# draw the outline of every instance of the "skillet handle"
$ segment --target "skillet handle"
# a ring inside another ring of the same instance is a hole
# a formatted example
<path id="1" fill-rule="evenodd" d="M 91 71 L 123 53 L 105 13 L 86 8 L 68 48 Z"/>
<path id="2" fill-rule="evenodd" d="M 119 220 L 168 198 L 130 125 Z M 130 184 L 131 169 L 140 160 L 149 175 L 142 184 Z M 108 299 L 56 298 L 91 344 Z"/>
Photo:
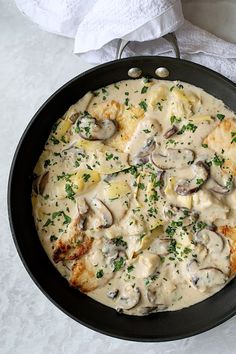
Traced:
<path id="1" fill-rule="evenodd" d="M 176 58 L 180 58 L 180 52 L 176 36 L 174 32 L 172 32 L 167 34 L 162 37 L 163 38 L 171 44 L 173 52 L 174 52 Z M 116 56 L 116 59 L 121 59 L 122 55 L 123 52 L 125 48 L 125 47 L 131 42 L 126 40 L 120 39 L 118 45 Z"/>

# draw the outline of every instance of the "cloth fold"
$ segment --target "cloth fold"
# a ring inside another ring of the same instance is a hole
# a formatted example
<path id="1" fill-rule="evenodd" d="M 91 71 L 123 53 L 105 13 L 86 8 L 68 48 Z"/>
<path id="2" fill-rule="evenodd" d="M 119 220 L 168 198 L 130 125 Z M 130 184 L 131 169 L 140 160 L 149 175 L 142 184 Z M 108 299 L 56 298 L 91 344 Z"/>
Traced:
<path id="1" fill-rule="evenodd" d="M 90 63 L 97 64 L 115 59 L 119 38 L 131 41 L 124 51 L 123 57 L 138 55 L 163 55 L 172 56 L 170 44 L 160 37 L 167 33 L 175 31 L 178 41 L 182 58 L 196 62 L 216 70 L 236 82 L 236 45 L 225 41 L 193 25 L 184 19 L 180 0 L 106 0 L 15 0 L 20 10 L 44 30 L 69 37 L 75 38 L 74 47 L 74 52 Z"/>

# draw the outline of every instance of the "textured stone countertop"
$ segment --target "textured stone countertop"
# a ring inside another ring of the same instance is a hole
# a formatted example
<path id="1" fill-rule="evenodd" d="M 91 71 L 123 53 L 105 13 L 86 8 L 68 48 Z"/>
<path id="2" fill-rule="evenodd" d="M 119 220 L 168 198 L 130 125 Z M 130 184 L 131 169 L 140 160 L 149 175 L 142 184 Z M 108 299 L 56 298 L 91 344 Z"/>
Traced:
<path id="1" fill-rule="evenodd" d="M 79 73 L 91 67 L 72 54 L 73 46 L 73 41 L 44 32 L 20 14 L 12 0 L 0 0 L 0 120 L 1 124 L 0 157 L 0 239 L 1 260 L 0 283 L 0 353 L 4 354 L 73 353 L 101 354 L 105 353 L 120 354 L 140 353 L 150 354 L 155 353 L 170 354 L 174 353 L 183 354 L 227 354 L 236 353 L 236 317 L 212 330 L 200 335 L 183 340 L 164 343 L 136 343 L 111 338 L 97 333 L 80 325 L 68 317 L 58 309 L 43 295 L 30 278 L 20 260 L 13 243 L 8 222 L 6 199 L 6 192 L 9 169 L 13 154 L 20 137 L 27 124 L 35 112 L 47 98 L 51 94 L 64 83 Z M 187 12 L 191 11 L 188 4 Z"/>

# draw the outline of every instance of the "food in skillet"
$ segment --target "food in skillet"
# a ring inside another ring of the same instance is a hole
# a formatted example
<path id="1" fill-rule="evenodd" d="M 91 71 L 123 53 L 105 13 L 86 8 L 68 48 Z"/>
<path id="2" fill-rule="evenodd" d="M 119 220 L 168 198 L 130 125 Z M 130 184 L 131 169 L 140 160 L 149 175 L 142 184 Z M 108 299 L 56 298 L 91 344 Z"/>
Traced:
<path id="1" fill-rule="evenodd" d="M 146 315 L 154 312 L 180 309 L 201 301 L 216 293 L 234 277 L 236 270 L 236 190 L 234 186 L 236 171 L 236 118 L 234 113 L 227 109 L 221 101 L 208 94 L 201 89 L 185 83 L 155 80 L 149 80 L 143 79 L 122 81 L 88 93 L 68 110 L 55 124 L 34 170 L 35 177 L 32 190 L 32 202 L 34 219 L 41 242 L 53 264 L 72 286 L 98 301 L 123 313 L 134 315 Z"/>

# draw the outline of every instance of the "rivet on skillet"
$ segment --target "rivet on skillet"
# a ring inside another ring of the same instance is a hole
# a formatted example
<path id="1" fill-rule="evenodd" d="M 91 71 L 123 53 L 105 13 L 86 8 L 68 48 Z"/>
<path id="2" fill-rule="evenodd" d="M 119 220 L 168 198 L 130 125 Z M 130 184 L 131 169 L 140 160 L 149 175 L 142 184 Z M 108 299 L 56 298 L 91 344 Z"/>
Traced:
<path id="1" fill-rule="evenodd" d="M 167 68 L 163 67 L 160 67 L 156 69 L 155 72 L 156 75 L 161 78 L 165 78 L 169 76 L 169 70 Z"/>
<path id="2" fill-rule="evenodd" d="M 141 76 L 142 72 L 143 71 L 139 68 L 135 68 L 137 67 L 133 68 L 132 68 L 128 70 L 128 76 L 132 78 L 139 78 Z"/>

